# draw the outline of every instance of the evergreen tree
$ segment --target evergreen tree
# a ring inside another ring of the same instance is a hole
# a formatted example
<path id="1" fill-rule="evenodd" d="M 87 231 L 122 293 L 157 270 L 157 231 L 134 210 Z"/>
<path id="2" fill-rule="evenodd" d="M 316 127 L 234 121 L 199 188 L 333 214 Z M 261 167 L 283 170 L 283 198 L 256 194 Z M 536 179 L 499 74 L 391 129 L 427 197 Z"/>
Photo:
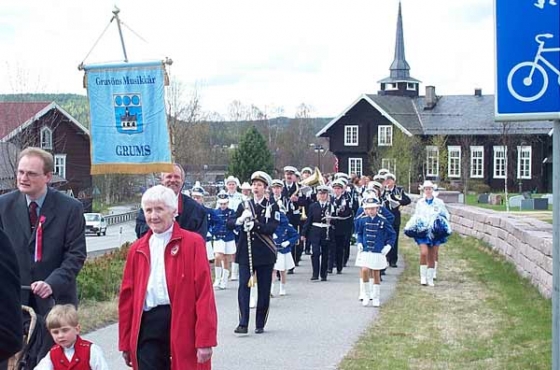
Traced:
<path id="1" fill-rule="evenodd" d="M 258 171 L 263 171 L 271 175 L 273 168 L 273 161 L 271 153 L 266 144 L 265 140 L 253 125 L 240 140 L 238 148 L 233 152 L 229 166 L 229 174 L 238 177 L 242 181 L 249 181 L 253 172 Z"/>

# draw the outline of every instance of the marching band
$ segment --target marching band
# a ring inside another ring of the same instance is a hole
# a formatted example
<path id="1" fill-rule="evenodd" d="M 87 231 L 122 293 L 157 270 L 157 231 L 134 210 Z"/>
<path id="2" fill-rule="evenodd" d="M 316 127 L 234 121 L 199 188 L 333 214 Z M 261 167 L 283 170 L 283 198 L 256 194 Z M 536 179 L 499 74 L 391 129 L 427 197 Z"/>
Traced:
<path id="1" fill-rule="evenodd" d="M 312 267 L 311 282 L 328 281 L 328 274 L 341 274 L 348 263 L 352 244 L 357 245 L 356 266 L 360 267 L 359 286 L 359 298 L 365 307 L 372 301 L 374 307 L 379 307 L 380 301 L 382 275 L 387 267 L 397 267 L 398 255 L 398 239 L 401 223 L 401 207 L 411 204 L 411 200 L 402 187 L 396 185 L 396 176 L 385 169 L 380 170 L 373 178 L 337 173 L 327 180 L 317 168 L 304 167 L 300 173 L 294 166 L 283 167 L 284 179 L 273 179 L 261 170 L 252 174 L 250 181 L 241 185 L 237 178 L 230 176 L 224 181 L 227 188 L 217 195 L 216 209 L 205 207 L 208 217 L 207 249 L 209 262 L 214 262 L 215 278 L 214 288 L 221 290 L 228 288 L 227 281 L 239 278 L 238 296 L 239 312 L 239 323 L 234 332 L 245 335 L 248 331 L 250 308 L 256 308 L 256 333 L 263 333 L 268 316 L 270 297 L 287 296 L 287 275 L 292 274 L 299 264 L 303 254 L 310 255 Z M 197 182 L 191 192 L 192 197 L 201 204 L 206 193 Z M 429 260 L 430 274 L 429 285 L 433 286 L 434 257 L 431 252 Z M 235 274 L 239 263 L 239 277 Z M 253 297 L 256 291 L 258 298 Z"/>

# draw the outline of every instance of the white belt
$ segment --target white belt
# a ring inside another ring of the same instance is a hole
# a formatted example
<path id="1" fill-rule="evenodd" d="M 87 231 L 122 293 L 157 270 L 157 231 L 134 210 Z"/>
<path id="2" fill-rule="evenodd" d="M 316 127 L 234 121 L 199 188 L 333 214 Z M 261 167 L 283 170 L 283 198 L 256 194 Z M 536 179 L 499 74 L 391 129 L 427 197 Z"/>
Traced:
<path id="1" fill-rule="evenodd" d="M 313 226 L 325 228 L 329 228 L 330 226 L 330 225 L 325 223 L 313 222 L 312 225 Z"/>

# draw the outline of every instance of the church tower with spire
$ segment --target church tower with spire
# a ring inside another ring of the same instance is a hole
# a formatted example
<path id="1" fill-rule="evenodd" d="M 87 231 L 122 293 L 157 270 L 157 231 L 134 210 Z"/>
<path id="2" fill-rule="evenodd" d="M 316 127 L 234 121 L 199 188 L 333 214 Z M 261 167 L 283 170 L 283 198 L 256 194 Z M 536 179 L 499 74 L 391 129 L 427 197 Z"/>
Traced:
<path id="1" fill-rule="evenodd" d="M 390 76 L 378 81 L 380 84 L 380 91 L 378 91 L 378 95 L 389 95 L 398 96 L 419 97 L 419 87 L 420 81 L 410 76 L 410 67 L 405 58 L 404 38 L 402 17 L 401 2 L 399 1 L 395 47 L 394 59 L 390 67 Z"/>

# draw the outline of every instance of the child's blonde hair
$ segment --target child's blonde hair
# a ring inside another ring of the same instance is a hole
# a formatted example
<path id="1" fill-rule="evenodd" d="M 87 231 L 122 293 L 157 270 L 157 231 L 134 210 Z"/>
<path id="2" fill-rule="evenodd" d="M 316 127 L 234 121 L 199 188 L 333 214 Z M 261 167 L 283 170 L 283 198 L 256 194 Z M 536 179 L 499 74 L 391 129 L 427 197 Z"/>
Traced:
<path id="1" fill-rule="evenodd" d="M 48 330 L 56 329 L 60 328 L 65 325 L 75 327 L 79 325 L 79 320 L 78 313 L 74 305 L 70 304 L 66 304 L 64 305 L 55 305 L 49 313 L 46 318 L 46 325 Z"/>

